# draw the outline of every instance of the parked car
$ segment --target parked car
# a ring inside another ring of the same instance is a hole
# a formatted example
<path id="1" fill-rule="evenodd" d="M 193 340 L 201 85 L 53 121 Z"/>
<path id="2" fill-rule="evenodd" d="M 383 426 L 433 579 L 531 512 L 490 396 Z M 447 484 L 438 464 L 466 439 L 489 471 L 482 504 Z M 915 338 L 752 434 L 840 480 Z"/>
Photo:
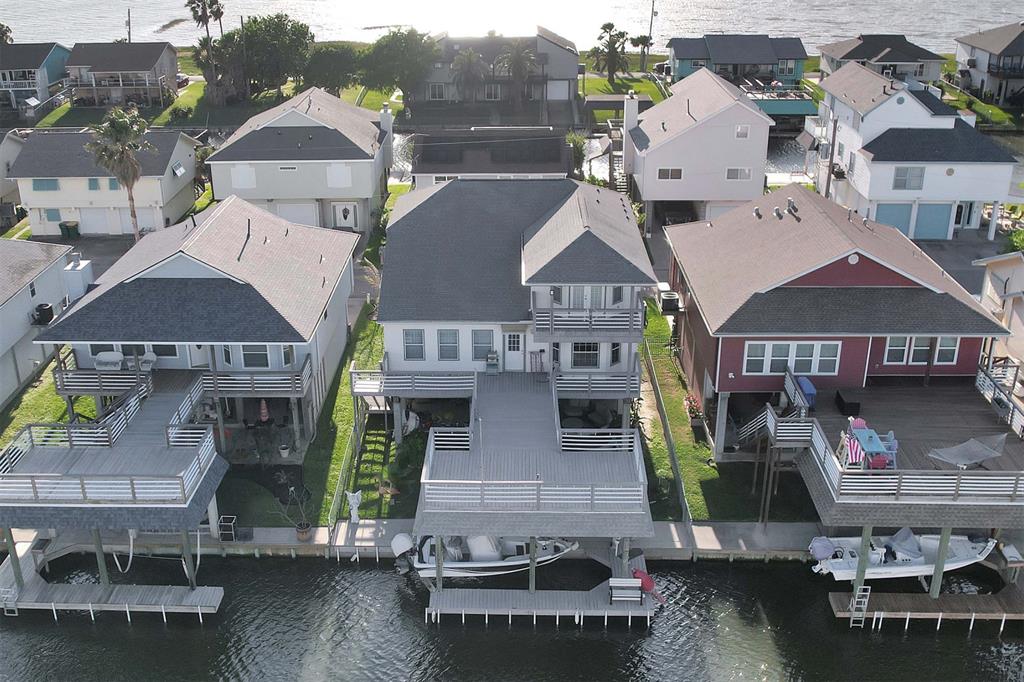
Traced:
<path id="1" fill-rule="evenodd" d="M 188 74 L 178 73 L 176 76 L 176 80 L 178 89 L 180 89 L 188 86 L 190 81 Z"/>

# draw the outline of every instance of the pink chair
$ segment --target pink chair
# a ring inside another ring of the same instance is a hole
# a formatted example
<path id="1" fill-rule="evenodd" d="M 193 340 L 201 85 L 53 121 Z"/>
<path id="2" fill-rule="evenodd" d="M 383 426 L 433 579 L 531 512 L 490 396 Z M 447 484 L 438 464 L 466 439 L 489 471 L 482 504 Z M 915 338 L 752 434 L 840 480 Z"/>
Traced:
<path id="1" fill-rule="evenodd" d="M 883 470 L 889 468 L 889 458 L 884 455 L 873 455 L 868 458 L 868 468 L 872 470 Z"/>
<path id="2" fill-rule="evenodd" d="M 867 429 L 867 422 L 862 418 L 857 418 L 850 418 L 850 429 Z"/>

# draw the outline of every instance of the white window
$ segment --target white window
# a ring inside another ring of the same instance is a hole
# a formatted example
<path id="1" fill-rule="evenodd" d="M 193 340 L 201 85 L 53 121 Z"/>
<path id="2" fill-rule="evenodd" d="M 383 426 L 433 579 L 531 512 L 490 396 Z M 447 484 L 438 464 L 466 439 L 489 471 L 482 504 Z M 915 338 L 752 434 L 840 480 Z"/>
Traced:
<path id="1" fill-rule="evenodd" d="M 182 177 L 185 173 L 185 169 L 180 161 L 176 161 L 172 166 L 172 173 L 177 177 Z"/>
<path id="2" fill-rule="evenodd" d="M 843 142 L 839 141 L 836 148 L 837 156 L 841 162 L 845 154 L 845 145 Z"/>
<path id="3" fill-rule="evenodd" d="M 852 151 L 849 153 L 849 157 L 847 169 L 848 175 L 853 175 L 855 169 L 856 153 Z"/>
<path id="4" fill-rule="evenodd" d="M 737 125 L 735 129 L 735 139 L 748 139 L 750 134 L 750 126 L 745 124 L 741 125 Z"/>
<path id="5" fill-rule="evenodd" d="M 425 360 L 424 335 L 424 331 L 421 329 L 403 329 L 404 351 L 404 360 Z"/>
<path id="6" fill-rule="evenodd" d="M 225 344 L 222 348 L 222 352 L 223 362 L 228 366 L 232 366 L 232 358 L 231 347 Z"/>
<path id="7" fill-rule="evenodd" d="M 894 173 L 893 190 L 921 190 L 923 186 L 924 167 L 896 167 Z"/>
<path id="8" fill-rule="evenodd" d="M 788 366 L 796 375 L 837 375 L 838 369 L 841 343 L 836 341 L 801 341 L 799 342 L 747 342 L 745 346 L 743 374 L 748 375 L 777 375 L 784 374 Z"/>
<path id="9" fill-rule="evenodd" d="M 231 183 L 234 188 L 256 188 L 256 176 L 254 166 L 248 165 L 235 165 L 231 167 Z"/>
<path id="10" fill-rule="evenodd" d="M 702 59 L 692 59 L 691 64 L 692 68 L 695 69 L 704 68 L 706 65 L 706 61 Z"/>
<path id="11" fill-rule="evenodd" d="M 574 286 L 570 286 L 570 307 L 574 309 L 581 309 L 585 307 L 585 288 L 582 286 Z"/>
<path id="12" fill-rule="evenodd" d="M 445 83 L 429 83 L 429 99 L 436 101 L 445 99 Z"/>
<path id="13" fill-rule="evenodd" d="M 263 345 L 242 345 L 242 354 L 243 366 L 247 368 L 265 368 L 269 367 L 269 355 L 267 346 Z"/>
<path id="14" fill-rule="evenodd" d="M 494 348 L 493 341 L 493 330 L 472 330 L 473 361 L 485 361 Z"/>
<path id="15" fill-rule="evenodd" d="M 438 360 L 451 361 L 459 360 L 459 347 L 458 330 L 450 329 L 440 329 L 437 334 L 438 350 Z"/>
<path id="16" fill-rule="evenodd" d="M 590 288 L 590 295 L 589 308 L 604 308 L 604 287 L 598 286 L 594 286 Z"/>
<path id="17" fill-rule="evenodd" d="M 658 180 L 681 180 L 683 176 L 681 168 L 658 168 Z"/>
<path id="18" fill-rule="evenodd" d="M 794 75 L 796 70 L 796 59 L 783 59 L 778 61 L 778 75 Z"/>
<path id="19" fill-rule="evenodd" d="M 492 101 L 496 101 L 500 99 L 501 93 L 500 84 L 496 83 L 487 83 L 485 86 L 485 100 Z"/>
<path id="20" fill-rule="evenodd" d="M 282 363 L 284 367 L 289 367 L 293 364 L 295 355 L 294 354 L 294 345 L 282 345 Z"/>
<path id="21" fill-rule="evenodd" d="M 939 337 L 934 361 L 936 365 L 951 365 L 956 364 L 958 355 L 959 337 Z"/>
<path id="22" fill-rule="evenodd" d="M 143 356 L 146 352 L 146 348 L 144 344 L 120 344 L 120 352 L 126 357 Z"/>
<path id="23" fill-rule="evenodd" d="M 112 344 L 89 344 L 89 351 L 90 355 L 94 357 L 103 352 L 109 352 L 115 350 L 115 346 Z"/>
<path id="24" fill-rule="evenodd" d="M 556 342 L 551 344 L 551 357 L 552 363 L 560 363 L 560 343 Z"/>
<path id="25" fill-rule="evenodd" d="M 623 302 L 623 286 L 613 286 L 612 289 L 612 304 L 619 304 Z"/>
<path id="26" fill-rule="evenodd" d="M 552 302 L 555 304 L 561 305 L 563 301 L 563 287 L 559 286 L 555 286 L 557 287 L 552 287 L 550 292 L 551 294 Z"/>
<path id="27" fill-rule="evenodd" d="M 886 350 L 884 364 L 905 364 L 907 356 L 907 349 L 909 338 L 905 336 L 896 336 L 887 338 Z"/>
<path id="28" fill-rule="evenodd" d="M 621 361 L 621 343 L 611 343 L 610 365 L 614 366 L 618 365 Z"/>
<path id="29" fill-rule="evenodd" d="M 165 357 L 174 358 L 178 356 L 177 346 L 172 344 L 154 344 L 150 346 L 153 353 L 158 357 Z"/>
<path id="30" fill-rule="evenodd" d="M 584 343 L 573 343 L 572 350 L 572 366 L 575 368 L 595 368 L 599 367 L 599 343 L 586 342 Z"/>
<path id="31" fill-rule="evenodd" d="M 931 341 L 929 337 L 914 337 L 911 344 L 909 364 L 914 365 L 922 365 L 927 364 L 928 360 Z"/>
<path id="32" fill-rule="evenodd" d="M 726 180 L 750 180 L 752 176 L 752 170 L 749 168 L 727 168 Z"/>
<path id="33" fill-rule="evenodd" d="M 519 352 L 521 349 L 521 335 L 518 333 L 508 333 L 506 336 L 506 352 Z"/>

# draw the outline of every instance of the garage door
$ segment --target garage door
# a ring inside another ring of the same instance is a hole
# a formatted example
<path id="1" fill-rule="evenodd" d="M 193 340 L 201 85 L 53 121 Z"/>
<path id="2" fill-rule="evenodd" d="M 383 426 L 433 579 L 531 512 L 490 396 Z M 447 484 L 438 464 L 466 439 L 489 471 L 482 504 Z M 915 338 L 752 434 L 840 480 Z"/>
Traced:
<path id="1" fill-rule="evenodd" d="M 281 203 L 276 203 L 278 215 L 294 223 L 303 225 L 318 226 L 319 224 L 317 208 L 316 204 L 312 202 L 298 203 Z"/>
<path id="2" fill-rule="evenodd" d="M 549 81 L 547 85 L 547 98 L 550 100 L 566 100 L 570 99 L 569 94 L 569 81 Z"/>
<path id="3" fill-rule="evenodd" d="M 104 235 L 109 233 L 109 219 L 111 211 L 107 208 L 83 208 L 80 210 L 79 223 L 79 229 L 81 234 L 102 234 Z"/>
<path id="4" fill-rule="evenodd" d="M 919 204 L 915 226 L 914 239 L 937 239 L 946 240 L 948 236 L 952 208 L 952 204 Z"/>
<path id="5" fill-rule="evenodd" d="M 136 213 L 140 231 L 151 231 L 163 227 L 159 220 L 159 215 L 156 209 L 148 208 L 136 208 Z M 133 228 L 131 218 L 130 209 L 126 208 L 119 208 L 118 212 L 121 231 L 122 234 L 133 234 Z"/>
<path id="6" fill-rule="evenodd" d="M 880 204 L 876 206 L 875 221 L 895 227 L 905 234 L 909 236 L 910 223 L 912 208 L 912 204 Z"/>

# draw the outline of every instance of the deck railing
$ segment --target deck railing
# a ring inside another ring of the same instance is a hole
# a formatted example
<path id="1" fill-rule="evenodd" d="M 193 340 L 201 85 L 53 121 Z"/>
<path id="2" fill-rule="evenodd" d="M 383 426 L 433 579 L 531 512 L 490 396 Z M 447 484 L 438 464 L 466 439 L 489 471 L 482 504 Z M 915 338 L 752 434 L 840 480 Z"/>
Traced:
<path id="1" fill-rule="evenodd" d="M 414 372 L 379 370 L 355 370 L 354 363 L 350 366 L 351 388 L 353 395 L 376 395 L 380 396 L 397 395 L 408 392 L 419 391 L 426 393 L 456 393 L 472 396 L 475 389 L 475 372 Z"/>
<path id="2" fill-rule="evenodd" d="M 215 384 L 220 395 L 234 396 L 280 394 L 296 397 L 303 397 L 312 379 L 312 369 L 311 356 L 307 355 L 298 372 L 281 371 L 263 372 L 226 372 L 218 371 L 215 376 L 213 372 L 207 371 L 202 374 L 202 385 L 204 390 L 213 392 Z"/>
<path id="3" fill-rule="evenodd" d="M 1013 391 L 1018 375 L 1018 367 L 1013 364 L 999 364 L 989 369 L 979 368 L 976 377 L 975 386 L 985 400 L 992 404 L 999 419 L 1008 425 L 1013 432 L 1019 437 L 1024 438 L 1024 411 L 1018 405 L 1013 395 Z"/>
<path id="4" fill-rule="evenodd" d="M 806 417 L 810 403 L 799 383 L 791 368 L 787 365 L 784 378 L 784 390 L 790 402 L 799 412 L 799 416 Z"/>
<path id="5" fill-rule="evenodd" d="M 199 484 L 215 457 L 212 428 L 205 426 L 205 435 L 196 448 L 196 456 L 179 476 L 105 475 L 12 474 L 0 471 L 0 504 L 41 504 L 50 505 L 71 504 L 142 505 L 163 504 L 185 504 Z"/>
<path id="6" fill-rule="evenodd" d="M 562 308 L 535 308 L 533 312 L 534 333 L 552 335 L 556 334 L 573 335 L 600 334 L 639 336 L 643 332 L 644 310 L 638 306 L 631 308 L 588 308 L 584 309 Z"/>
<path id="7" fill-rule="evenodd" d="M 79 368 L 74 350 L 66 347 L 58 354 L 57 361 L 52 371 L 56 392 L 61 395 L 119 395 L 128 391 L 141 382 L 152 388 L 152 374 L 133 371 L 102 371 Z"/>

